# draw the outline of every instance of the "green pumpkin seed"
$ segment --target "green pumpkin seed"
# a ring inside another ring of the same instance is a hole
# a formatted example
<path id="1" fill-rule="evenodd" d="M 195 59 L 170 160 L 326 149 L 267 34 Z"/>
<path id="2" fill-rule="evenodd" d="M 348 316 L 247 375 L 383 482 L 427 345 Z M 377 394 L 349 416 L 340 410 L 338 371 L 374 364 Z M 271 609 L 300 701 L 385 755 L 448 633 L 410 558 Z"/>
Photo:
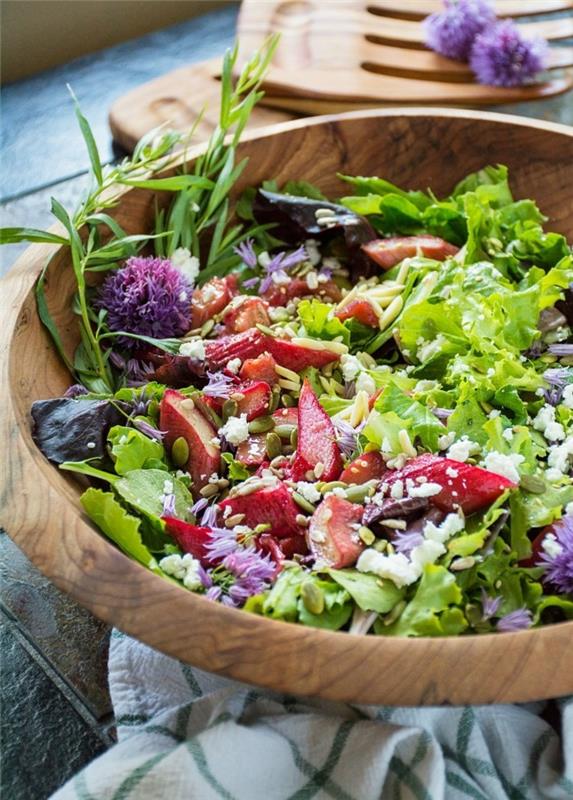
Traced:
<path id="1" fill-rule="evenodd" d="M 275 388 L 272 392 L 269 407 L 269 413 L 273 414 L 272 413 L 277 410 L 280 400 L 280 391 Z"/>
<path id="2" fill-rule="evenodd" d="M 347 484 L 341 481 L 332 481 L 328 482 L 319 484 L 318 483 L 316 488 L 322 493 L 324 494 L 336 488 L 340 488 L 347 489 Z"/>
<path id="3" fill-rule="evenodd" d="M 294 448 L 296 449 L 298 441 L 298 429 L 295 427 L 290 436 L 290 445 Z"/>
<path id="4" fill-rule="evenodd" d="M 187 464 L 189 457 L 189 445 L 184 437 L 178 437 L 173 443 L 171 453 L 172 460 L 177 467 L 182 467 Z"/>
<path id="5" fill-rule="evenodd" d="M 546 490 L 546 485 L 544 480 L 535 476 L 525 475 L 520 478 L 520 486 L 525 490 L 531 493 L 538 494 L 543 494 Z"/>
<path id="6" fill-rule="evenodd" d="M 365 545 L 369 546 L 373 544 L 375 540 L 375 536 L 373 532 L 369 528 L 365 526 L 361 526 L 358 531 L 358 534 L 360 538 Z"/>
<path id="7" fill-rule="evenodd" d="M 352 485 L 346 489 L 346 499 L 351 502 L 356 503 L 363 503 L 366 497 L 375 493 L 375 488 L 377 484 L 377 481 L 372 481 L 362 484 Z"/>
<path id="8" fill-rule="evenodd" d="M 294 407 L 296 402 L 294 398 L 287 394 L 283 394 L 281 398 L 281 403 L 284 407 L 288 408 L 289 407 Z"/>
<path id="9" fill-rule="evenodd" d="M 301 596 L 305 607 L 310 614 L 319 615 L 324 611 L 325 604 L 323 591 L 313 582 L 306 580 L 301 587 Z"/>
<path id="10" fill-rule="evenodd" d="M 222 411 L 223 417 L 225 421 L 232 417 L 236 416 L 238 411 L 238 404 L 236 400 L 228 399 L 223 403 Z"/>
<path id="11" fill-rule="evenodd" d="M 200 329 L 200 335 L 202 338 L 206 338 L 210 332 L 214 329 L 215 325 L 215 320 L 211 319 L 206 321 Z"/>
<path id="12" fill-rule="evenodd" d="M 256 323 L 256 328 L 263 333 L 272 337 L 275 337 L 275 332 L 270 328 L 260 323 Z"/>
<path id="13" fill-rule="evenodd" d="M 267 434 L 265 440 L 265 444 L 266 452 L 268 456 L 271 461 L 278 456 L 282 455 L 282 442 L 280 436 L 277 435 L 276 432 L 271 432 Z"/>
<path id="14" fill-rule="evenodd" d="M 260 416 L 249 423 L 248 427 L 249 433 L 254 434 L 260 433 L 264 433 L 272 430 L 275 426 L 274 419 L 270 416 Z"/>
<path id="15" fill-rule="evenodd" d="M 292 434 L 296 429 L 296 426 L 287 424 L 280 424 L 276 425 L 274 430 L 281 438 L 289 440 Z"/>
<path id="16" fill-rule="evenodd" d="M 293 499 L 299 507 L 311 514 L 315 513 L 315 506 L 311 503 L 305 498 L 297 492 L 293 492 L 292 497 Z"/>

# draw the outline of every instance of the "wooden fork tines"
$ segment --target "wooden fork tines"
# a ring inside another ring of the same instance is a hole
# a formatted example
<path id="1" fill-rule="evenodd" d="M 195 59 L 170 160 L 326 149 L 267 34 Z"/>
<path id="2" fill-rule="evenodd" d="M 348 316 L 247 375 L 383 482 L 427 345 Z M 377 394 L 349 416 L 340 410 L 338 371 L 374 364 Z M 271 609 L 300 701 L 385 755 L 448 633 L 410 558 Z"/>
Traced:
<path id="1" fill-rule="evenodd" d="M 368 9 L 371 13 L 406 20 L 419 20 L 433 13 L 440 11 L 443 7 L 442 0 L 394 0 L 373 0 L 370 4 Z M 494 5 L 497 16 L 501 18 L 510 17 L 532 16 L 573 9 L 573 0 L 497 0 Z"/>

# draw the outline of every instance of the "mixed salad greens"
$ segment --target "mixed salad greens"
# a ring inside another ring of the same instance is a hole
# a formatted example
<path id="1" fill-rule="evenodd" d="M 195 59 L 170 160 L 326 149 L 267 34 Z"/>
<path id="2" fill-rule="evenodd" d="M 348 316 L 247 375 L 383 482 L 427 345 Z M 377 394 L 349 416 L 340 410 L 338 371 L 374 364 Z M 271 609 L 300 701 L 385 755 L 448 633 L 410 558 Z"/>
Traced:
<path id="1" fill-rule="evenodd" d="M 573 618 L 573 250 L 562 235 L 543 231 L 546 220 L 533 201 L 513 199 L 505 166 L 489 166 L 463 179 L 447 198 L 439 199 L 430 190 L 406 191 L 381 178 L 341 175 L 341 196 L 333 202 L 304 180 L 248 188 L 231 212 L 230 191 L 245 164 L 234 165 L 235 148 L 272 50 L 252 60 L 234 87 L 230 79 L 236 53 L 227 57 L 220 127 L 193 172 L 160 179 L 143 173 L 168 164 L 168 143 L 144 143 L 111 181 L 175 192 L 170 208 L 157 211 L 154 232 L 129 237 L 102 208 L 100 188 L 107 180 L 82 113 L 96 187 L 74 216 L 55 206 L 70 236 L 61 239 L 71 247 L 82 338 L 75 360 L 66 359 L 77 380 L 64 397 L 33 404 L 34 438 L 50 461 L 92 480 L 80 499 L 86 514 L 126 553 L 161 576 L 211 600 L 275 619 L 361 634 L 435 636 L 517 630 Z M 63 352 L 40 281 L 39 313 Z M 87 272 L 104 272 L 102 282 L 85 281 Z M 27 235 L 13 230 L 3 236 L 10 242 Z"/>

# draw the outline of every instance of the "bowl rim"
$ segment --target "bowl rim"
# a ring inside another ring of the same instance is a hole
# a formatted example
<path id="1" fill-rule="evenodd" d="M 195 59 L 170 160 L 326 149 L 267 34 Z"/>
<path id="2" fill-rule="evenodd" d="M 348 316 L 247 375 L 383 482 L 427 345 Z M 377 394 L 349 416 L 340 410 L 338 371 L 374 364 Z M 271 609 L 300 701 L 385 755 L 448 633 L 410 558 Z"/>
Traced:
<path id="1" fill-rule="evenodd" d="M 29 427 L 21 424 L 13 399 L 10 353 L 22 307 L 48 257 L 63 249 L 57 245 L 30 245 L 0 282 L 11 302 L 0 307 L 0 373 L 2 400 L 0 407 L 0 430 L 10 445 L 8 456 L 0 465 L 0 483 L 3 493 L 0 520 L 11 538 L 54 583 L 97 616 L 162 651 L 201 668 L 270 689 L 349 702 L 413 705 L 442 703 L 511 702 L 566 695 L 573 690 L 573 679 L 567 680 L 565 662 L 573 662 L 573 621 L 513 633 L 472 635 L 438 638 L 403 638 L 367 636 L 317 629 L 263 617 L 218 605 L 166 581 L 123 554 L 89 522 L 71 493 L 62 494 L 62 474 L 42 456 L 32 440 Z M 241 142 L 251 142 L 302 128 L 374 117 L 446 117 L 495 122 L 509 127 L 518 125 L 573 137 L 573 127 L 501 113 L 439 108 L 409 107 L 363 110 L 306 118 L 258 128 L 244 135 Z M 362 682 L 359 686 L 349 678 L 354 669 L 380 669 L 380 665 L 397 671 L 383 687 Z M 18 476 L 25 476 L 27 481 L 45 491 L 46 502 L 27 517 Z M 143 590 L 167 615 L 164 625 L 147 628 L 143 622 Z M 472 669 L 459 663 L 469 658 L 498 671 L 496 681 L 478 688 Z M 99 576 L 117 581 L 118 597 L 111 597 L 109 587 L 101 594 L 86 594 L 85 579 Z M 170 627 L 194 616 L 195 627 L 175 641 Z M 72 545 L 72 538 L 83 545 L 80 561 L 59 562 Z M 407 685 L 413 662 L 424 662 L 427 676 L 415 673 L 416 686 Z M 54 548 L 43 541 L 38 525 L 58 531 Z M 538 676 L 524 676 L 524 664 L 538 668 L 541 659 L 551 660 Z M 62 517 L 55 523 L 49 516 L 49 508 L 64 502 Z M 445 685 L 437 679 L 442 670 L 448 670 L 453 685 Z M 202 150 L 202 144 L 187 151 L 186 160 L 194 159 Z M 304 666 L 293 650 L 310 659 L 309 666 Z M 277 660 L 283 658 L 284 669 L 277 671 Z M 265 653 L 274 649 L 274 655 L 265 660 Z M 515 681 L 515 669 L 521 677 Z"/>

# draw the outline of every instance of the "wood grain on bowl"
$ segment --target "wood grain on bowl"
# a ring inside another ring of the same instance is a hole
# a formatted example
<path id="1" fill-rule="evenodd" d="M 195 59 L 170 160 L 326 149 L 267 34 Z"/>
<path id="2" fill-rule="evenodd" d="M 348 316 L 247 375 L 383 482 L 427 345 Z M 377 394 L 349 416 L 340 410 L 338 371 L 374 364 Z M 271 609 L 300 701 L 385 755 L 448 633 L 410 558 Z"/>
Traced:
<path id="1" fill-rule="evenodd" d="M 79 506 L 80 485 L 47 463 L 31 439 L 29 409 L 32 401 L 61 394 L 70 381 L 36 315 L 33 286 L 49 257 L 47 297 L 63 329 L 65 345 L 72 350 L 78 338 L 69 303 L 72 291 L 71 267 L 66 253 L 54 246 L 30 246 L 4 282 L 1 293 L 1 382 L 0 427 L 3 449 L 0 461 L 0 520 L 12 538 L 48 577 L 98 616 L 159 650 L 204 669 L 279 691 L 359 703 L 416 704 L 513 702 L 560 696 L 573 692 L 573 621 L 517 633 L 438 639 L 404 639 L 336 633 L 274 621 L 217 605 L 165 581 L 124 556 L 91 525 Z M 533 197 L 551 220 L 551 228 L 573 237 L 573 129 L 514 117 L 474 112 L 410 109 L 361 112 L 283 124 L 248 134 L 238 155 L 251 157 L 238 190 L 267 178 L 309 180 L 334 197 L 343 190 L 335 172 L 381 176 L 410 188 L 432 188 L 438 195 L 447 193 L 461 177 L 490 163 L 507 163 L 516 197 Z M 132 188 L 114 213 L 121 225 L 133 232 L 149 229 L 153 217 L 153 193 Z"/>

